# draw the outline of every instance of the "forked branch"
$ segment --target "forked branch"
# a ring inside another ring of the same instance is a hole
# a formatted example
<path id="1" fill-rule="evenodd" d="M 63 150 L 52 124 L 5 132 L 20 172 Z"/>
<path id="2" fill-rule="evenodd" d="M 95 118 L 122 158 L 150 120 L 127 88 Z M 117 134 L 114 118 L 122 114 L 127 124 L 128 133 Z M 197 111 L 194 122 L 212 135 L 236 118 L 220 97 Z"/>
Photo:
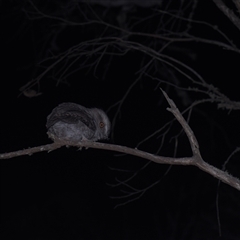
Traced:
<path id="1" fill-rule="evenodd" d="M 143 158 L 160 164 L 179 165 L 190 165 L 195 166 L 204 171 L 215 177 L 221 181 L 231 186 L 240 191 L 240 180 L 237 178 L 232 176 L 225 171 L 223 171 L 209 164 L 202 159 L 200 152 L 198 143 L 196 138 L 192 130 L 174 103 L 163 90 L 162 91 L 170 106 L 167 110 L 171 112 L 182 126 L 189 140 L 193 154 L 192 157 L 188 157 L 176 158 L 160 156 L 136 149 L 123 146 L 104 143 L 96 142 L 81 142 L 77 144 L 69 142 L 58 142 L 41 146 L 26 149 L 13 152 L 6 153 L 0 154 L 0 159 L 7 159 L 20 156 L 27 155 L 32 155 L 33 153 L 47 151 L 49 152 L 64 146 L 70 146 L 77 147 L 81 149 L 85 147 L 86 148 L 91 148 L 107 150 L 119 152 Z"/>

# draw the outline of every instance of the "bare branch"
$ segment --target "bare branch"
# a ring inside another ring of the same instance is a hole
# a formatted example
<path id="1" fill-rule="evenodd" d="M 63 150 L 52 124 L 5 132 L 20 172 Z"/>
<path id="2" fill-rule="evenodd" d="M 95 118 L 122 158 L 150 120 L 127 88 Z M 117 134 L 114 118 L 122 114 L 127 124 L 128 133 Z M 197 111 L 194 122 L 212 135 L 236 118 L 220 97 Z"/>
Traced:
<path id="1" fill-rule="evenodd" d="M 153 154 L 143 151 L 123 146 L 103 143 L 97 142 L 81 142 L 77 144 L 69 142 L 62 141 L 54 143 L 13 152 L 8 153 L 0 154 L 0 159 L 7 159 L 24 155 L 30 155 L 37 152 L 50 151 L 54 150 L 63 146 L 74 146 L 82 149 L 83 147 L 87 148 L 91 148 L 107 150 L 119 152 L 135 156 L 149 160 L 159 164 L 180 165 L 193 165 L 215 177 L 221 181 L 239 190 L 240 192 L 240 180 L 232 176 L 226 172 L 219 169 L 205 162 L 202 158 L 199 150 L 199 146 L 196 138 L 192 130 L 177 108 L 174 102 L 170 99 L 166 93 L 162 89 L 162 91 L 170 106 L 167 110 L 173 113 L 173 114 L 182 126 L 189 140 L 193 154 L 193 157 L 187 157 L 177 158 L 161 156 Z"/>
<path id="2" fill-rule="evenodd" d="M 233 0 L 233 1 L 235 5 L 238 10 L 238 13 L 240 13 L 240 1 L 238 0 Z"/>
<path id="3" fill-rule="evenodd" d="M 194 156 L 198 157 L 197 158 L 202 160 L 201 157 L 199 150 L 199 146 L 196 138 L 193 132 L 186 121 L 185 120 L 179 111 L 175 104 L 162 89 L 161 89 L 171 108 L 167 108 L 168 111 L 172 112 L 175 117 L 182 126 L 190 142 L 191 148 Z"/>
<path id="4" fill-rule="evenodd" d="M 240 30 L 240 19 L 235 15 L 233 11 L 226 6 L 222 1 L 223 0 L 213 0 L 213 1 L 222 12 L 229 18 L 236 27 Z"/>
<path id="5" fill-rule="evenodd" d="M 21 156 L 27 155 L 31 156 L 34 153 L 47 151 L 49 152 L 57 149 L 65 145 L 66 144 L 57 143 L 53 143 L 51 144 L 43 145 L 26 149 L 21 150 L 7 153 L 4 153 L 0 154 L 0 159 L 8 159 Z"/>
<path id="6" fill-rule="evenodd" d="M 60 143 L 54 143 L 40 146 L 22 150 L 13 152 L 0 154 L 0 159 L 7 159 L 20 156 L 27 155 L 32 155 L 33 153 L 47 151 L 52 151 L 59 148 L 63 146 L 73 146 L 82 149 L 83 147 L 87 148 L 91 148 L 107 150 L 119 152 L 135 156 L 149 160 L 159 164 L 182 165 L 192 165 L 197 167 L 215 177 L 225 183 L 239 190 L 240 192 L 240 180 L 223 171 L 218 169 L 203 161 L 200 162 L 195 156 L 191 157 L 173 158 L 169 157 L 159 156 L 146 152 L 140 150 L 118 145 L 109 144 L 97 142 L 82 142 L 78 144 L 73 144 L 69 142 L 64 142 Z"/>

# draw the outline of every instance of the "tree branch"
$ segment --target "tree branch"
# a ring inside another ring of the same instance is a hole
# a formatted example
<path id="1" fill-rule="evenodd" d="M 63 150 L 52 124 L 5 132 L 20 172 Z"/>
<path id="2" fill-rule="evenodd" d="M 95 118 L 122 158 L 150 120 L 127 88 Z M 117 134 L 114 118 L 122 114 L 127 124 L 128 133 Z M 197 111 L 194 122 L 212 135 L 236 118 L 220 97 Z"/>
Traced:
<path id="1" fill-rule="evenodd" d="M 220 10 L 229 18 L 236 27 L 240 30 L 240 19 L 235 15 L 233 11 L 226 6 L 222 0 L 213 0 L 213 1 Z"/>
<path id="2" fill-rule="evenodd" d="M 64 146 L 72 146 L 80 148 L 80 149 L 84 147 L 87 148 L 92 148 L 105 150 L 114 151 L 131 155 L 146 159 L 154 162 L 159 164 L 180 165 L 191 165 L 196 166 L 202 170 L 206 172 L 229 185 L 239 190 L 240 192 L 240 180 L 223 171 L 218 169 L 203 161 L 199 161 L 195 156 L 191 157 L 175 158 L 160 156 L 156 155 L 136 149 L 131 148 L 124 146 L 109 144 L 97 142 L 82 142 L 78 144 L 74 144 L 69 142 L 64 142 L 60 143 L 54 143 L 40 146 L 26 149 L 13 152 L 0 154 L 0 159 L 7 159 L 20 156 L 27 155 L 31 156 L 34 153 L 46 151 L 50 152 Z"/>
<path id="3" fill-rule="evenodd" d="M 139 150 L 136 147 L 135 149 L 123 146 L 103 143 L 86 141 L 86 142 L 75 143 L 63 141 L 59 141 L 54 143 L 40 146 L 17 151 L 13 152 L 0 154 L 0 159 L 7 159 L 20 156 L 27 155 L 32 155 L 33 153 L 47 151 L 49 152 L 64 146 L 73 146 L 82 149 L 83 147 L 87 148 L 91 148 L 100 149 L 119 152 L 135 156 L 149 160 L 159 164 L 180 165 L 190 165 L 195 166 L 204 171 L 215 177 L 221 181 L 231 186 L 240 191 L 240 180 L 237 178 L 232 176 L 225 171 L 223 171 L 209 164 L 202 159 L 200 152 L 198 143 L 196 138 L 192 130 L 179 111 L 174 102 L 170 99 L 166 93 L 162 89 L 162 91 L 170 106 L 167 110 L 171 112 L 176 118 L 182 126 L 189 140 L 193 154 L 193 157 L 188 157 L 176 158 L 160 156 Z"/>

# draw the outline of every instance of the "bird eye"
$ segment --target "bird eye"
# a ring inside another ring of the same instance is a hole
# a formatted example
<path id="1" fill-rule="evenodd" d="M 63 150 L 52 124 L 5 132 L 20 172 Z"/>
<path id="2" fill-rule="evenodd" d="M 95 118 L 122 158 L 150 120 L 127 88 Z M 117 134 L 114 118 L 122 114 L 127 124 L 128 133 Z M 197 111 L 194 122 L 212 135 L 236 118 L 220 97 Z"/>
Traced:
<path id="1" fill-rule="evenodd" d="M 100 122 L 99 125 L 100 128 L 102 128 L 106 125 L 102 122 Z"/>

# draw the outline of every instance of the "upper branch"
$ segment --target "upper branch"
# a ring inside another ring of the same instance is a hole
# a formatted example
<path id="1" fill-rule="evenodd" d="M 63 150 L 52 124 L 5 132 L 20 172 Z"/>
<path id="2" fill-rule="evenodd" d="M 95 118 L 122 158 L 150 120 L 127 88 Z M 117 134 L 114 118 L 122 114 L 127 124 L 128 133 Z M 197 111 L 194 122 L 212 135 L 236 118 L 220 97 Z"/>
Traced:
<path id="1" fill-rule="evenodd" d="M 222 0 L 213 0 L 213 1 L 222 12 L 229 18 L 236 27 L 240 30 L 240 19 L 236 16 L 232 10 L 228 8 Z M 238 6 L 239 8 L 239 5 Z"/>
<path id="2" fill-rule="evenodd" d="M 185 120 L 180 112 L 173 101 L 168 96 L 166 92 L 164 92 L 161 88 L 161 90 L 163 93 L 171 108 L 167 108 L 168 111 L 172 112 L 172 113 L 181 125 L 183 128 L 189 140 L 193 154 L 199 161 L 201 158 L 200 152 L 199 149 L 199 145 L 197 140 L 192 130 L 188 124 Z"/>

